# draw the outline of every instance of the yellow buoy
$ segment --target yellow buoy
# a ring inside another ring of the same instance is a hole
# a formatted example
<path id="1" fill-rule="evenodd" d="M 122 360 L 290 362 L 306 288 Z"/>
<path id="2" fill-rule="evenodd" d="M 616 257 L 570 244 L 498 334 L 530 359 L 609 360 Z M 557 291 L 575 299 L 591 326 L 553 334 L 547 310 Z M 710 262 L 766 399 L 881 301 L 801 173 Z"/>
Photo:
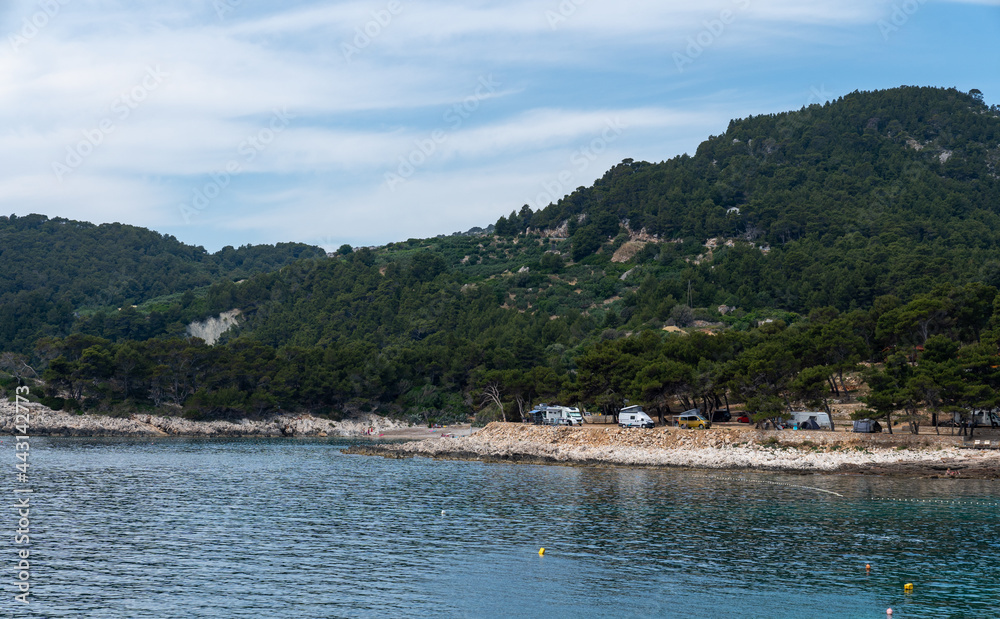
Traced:
<path id="1" fill-rule="evenodd" d="M 543 556 L 545 552 L 545 548 L 543 547 L 539 550 L 538 554 L 541 556 Z"/>
<path id="2" fill-rule="evenodd" d="M 911 583 L 907 583 L 905 584 L 904 585 L 904 591 L 912 591 L 913 589 L 913 584 Z"/>

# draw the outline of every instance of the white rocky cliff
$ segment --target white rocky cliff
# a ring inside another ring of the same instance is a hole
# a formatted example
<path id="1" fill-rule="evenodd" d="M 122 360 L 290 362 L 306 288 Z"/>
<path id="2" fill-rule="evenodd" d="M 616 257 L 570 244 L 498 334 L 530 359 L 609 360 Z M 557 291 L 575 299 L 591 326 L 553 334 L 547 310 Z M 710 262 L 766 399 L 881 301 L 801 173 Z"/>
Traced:
<path id="1" fill-rule="evenodd" d="M 222 313 L 217 317 L 212 317 L 200 322 L 193 322 L 187 328 L 187 333 L 189 337 L 197 337 L 202 339 L 209 345 L 214 345 L 221 335 L 237 324 L 237 317 L 241 313 L 239 309 L 235 309 Z"/>

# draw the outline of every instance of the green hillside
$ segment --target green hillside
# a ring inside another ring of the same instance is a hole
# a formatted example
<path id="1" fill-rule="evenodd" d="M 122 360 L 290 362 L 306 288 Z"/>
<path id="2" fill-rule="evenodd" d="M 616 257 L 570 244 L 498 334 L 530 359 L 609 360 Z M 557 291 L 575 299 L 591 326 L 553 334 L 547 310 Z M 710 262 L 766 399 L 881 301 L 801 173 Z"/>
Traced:
<path id="1" fill-rule="evenodd" d="M 628 399 L 663 411 L 672 406 L 718 407 L 731 397 L 746 402 L 763 417 L 781 413 L 792 399 L 819 405 L 846 390 L 843 376 L 864 361 L 888 361 L 871 372 L 873 416 L 914 410 L 917 401 L 947 412 L 965 406 L 994 406 L 998 322 L 992 317 L 1000 278 L 1000 183 L 1000 108 L 987 106 L 976 92 L 906 87 L 851 95 L 803 110 L 733 121 L 723 135 L 710 137 L 694 154 L 656 164 L 625 160 L 593 184 L 535 213 L 525 206 L 496 222 L 493 233 L 418 239 L 326 257 L 309 257 L 237 283 L 234 270 L 207 255 L 177 258 L 176 267 L 199 265 L 184 284 L 188 290 L 214 280 L 209 288 L 133 309 L 111 307 L 62 322 L 45 318 L 34 333 L 76 334 L 37 341 L 31 363 L 46 372 L 49 403 L 100 411 L 175 404 L 192 417 L 220 417 L 283 410 L 339 411 L 370 408 L 419 420 L 460 418 L 482 409 L 481 391 L 490 384 L 500 389 L 509 417 L 540 397 L 614 411 Z M 177 338 L 177 317 L 212 314 L 241 309 L 241 326 L 215 347 Z M 156 266 L 132 302 L 185 289 L 155 289 Z M 94 291 L 73 298 L 75 308 L 97 300 Z M 686 335 L 663 331 L 664 327 L 686 329 Z M 78 275 L 61 271 L 75 285 Z"/>
<path id="2" fill-rule="evenodd" d="M 1000 184 L 997 177 L 1000 160 L 1000 112 L 986 106 L 978 95 L 940 89 L 905 87 L 886 91 L 853 93 L 836 101 L 791 112 L 732 121 L 725 133 L 702 142 L 694 157 L 683 156 L 658 164 L 626 161 L 606 173 L 593 187 L 582 189 L 527 218 L 513 213 L 496 224 L 499 232 L 555 228 L 567 221 L 574 260 L 592 254 L 621 232 L 624 221 L 632 232 L 644 231 L 662 241 L 683 241 L 685 248 L 698 247 L 711 237 L 732 240 L 735 246 L 714 253 L 711 266 L 684 274 L 682 284 L 692 281 L 696 305 L 727 304 L 746 308 L 777 307 L 800 312 L 829 304 L 843 310 L 870 306 L 879 295 L 894 294 L 904 299 L 928 290 L 937 282 L 976 281 L 1000 285 Z M 671 260 L 677 252 L 656 248 L 641 255 L 640 262 Z M 658 293 L 678 295 L 678 283 L 660 283 Z"/>
<path id="3" fill-rule="evenodd" d="M 72 328 L 75 313 L 92 308 L 130 306 L 167 294 L 187 291 L 225 279 L 242 278 L 272 270 L 302 257 L 324 255 L 320 248 L 291 243 L 268 246 L 227 247 L 212 255 L 202 248 L 184 245 L 172 237 L 138 227 L 119 224 L 98 225 L 59 218 L 51 219 L 41 215 L 18 216 L 0 217 L 0 350 L 28 351 L 42 335 L 67 335 Z"/>

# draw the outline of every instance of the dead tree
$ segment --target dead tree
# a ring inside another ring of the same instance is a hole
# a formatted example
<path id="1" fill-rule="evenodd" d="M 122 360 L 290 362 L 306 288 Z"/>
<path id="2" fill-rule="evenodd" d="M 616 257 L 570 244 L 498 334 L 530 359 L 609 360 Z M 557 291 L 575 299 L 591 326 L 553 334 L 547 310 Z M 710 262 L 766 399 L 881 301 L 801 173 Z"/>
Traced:
<path id="1" fill-rule="evenodd" d="M 498 383 L 494 382 L 486 386 L 483 391 L 482 398 L 482 402 L 484 406 L 491 404 L 495 404 L 500 411 L 502 420 L 506 422 L 507 420 L 503 404 L 501 398 L 501 394 Z"/>

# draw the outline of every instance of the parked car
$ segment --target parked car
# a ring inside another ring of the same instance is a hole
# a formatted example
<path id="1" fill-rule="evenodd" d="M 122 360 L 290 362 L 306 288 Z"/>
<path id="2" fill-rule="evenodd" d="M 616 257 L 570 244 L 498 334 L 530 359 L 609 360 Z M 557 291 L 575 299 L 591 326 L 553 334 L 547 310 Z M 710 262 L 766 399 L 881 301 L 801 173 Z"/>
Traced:
<path id="1" fill-rule="evenodd" d="M 747 424 L 751 423 L 751 419 L 750 418 L 747 414 L 744 414 L 738 417 L 737 418 L 737 422 L 742 423 L 747 423 Z"/>
<path id="2" fill-rule="evenodd" d="M 712 422 L 707 419 L 698 413 L 685 413 L 678 416 L 677 427 L 696 428 L 700 428 L 705 429 L 710 428 Z"/>
<path id="3" fill-rule="evenodd" d="M 732 419 L 731 413 L 727 410 L 717 410 L 712 413 L 711 422 L 728 422 Z"/>

